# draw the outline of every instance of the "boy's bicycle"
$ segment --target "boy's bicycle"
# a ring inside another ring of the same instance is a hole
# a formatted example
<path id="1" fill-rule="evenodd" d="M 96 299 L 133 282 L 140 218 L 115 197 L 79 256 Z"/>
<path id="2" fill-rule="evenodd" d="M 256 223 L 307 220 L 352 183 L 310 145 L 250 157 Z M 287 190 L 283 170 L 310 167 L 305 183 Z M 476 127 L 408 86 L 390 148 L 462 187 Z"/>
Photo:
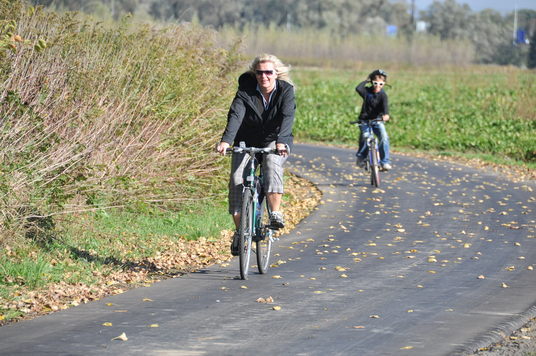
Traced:
<path id="1" fill-rule="evenodd" d="M 241 216 L 239 230 L 239 251 L 240 275 L 242 279 L 247 279 L 249 271 L 251 252 L 256 253 L 258 270 L 261 274 L 265 274 L 269 267 L 269 260 L 272 243 L 278 239 L 273 237 L 273 230 L 278 230 L 270 226 L 269 220 L 270 210 L 263 187 L 263 175 L 261 167 L 262 163 L 258 158 L 258 154 L 278 153 L 277 149 L 265 148 L 245 147 L 245 143 L 241 142 L 239 147 L 227 148 L 227 152 L 238 153 L 246 153 L 249 155 L 248 174 L 244 183 L 244 188 L 242 198 Z M 256 245 L 256 249 L 252 247 L 254 241 Z"/>
<path id="2" fill-rule="evenodd" d="M 366 172 L 370 172 L 371 176 L 371 184 L 378 188 L 380 185 L 380 178 L 379 173 L 381 169 L 379 162 L 380 160 L 378 146 L 379 148 L 379 143 L 377 138 L 374 135 L 372 127 L 372 123 L 383 122 L 383 118 L 377 118 L 372 120 L 364 122 L 365 121 L 351 121 L 350 124 L 358 124 L 358 126 L 366 126 L 368 130 L 368 135 L 367 135 L 365 143 L 368 149 L 368 156 L 364 167 Z"/>

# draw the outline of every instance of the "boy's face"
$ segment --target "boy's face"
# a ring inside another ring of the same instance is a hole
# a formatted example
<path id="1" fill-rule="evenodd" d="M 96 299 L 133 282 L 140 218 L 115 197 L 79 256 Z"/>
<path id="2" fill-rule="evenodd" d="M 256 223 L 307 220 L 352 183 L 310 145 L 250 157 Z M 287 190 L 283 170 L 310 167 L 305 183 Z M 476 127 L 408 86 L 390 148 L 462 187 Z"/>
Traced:
<path id="1" fill-rule="evenodd" d="M 372 83 L 374 92 L 378 92 L 382 90 L 382 89 L 385 84 L 385 78 L 384 78 L 381 76 L 376 76 L 376 77 L 372 79 Z"/>

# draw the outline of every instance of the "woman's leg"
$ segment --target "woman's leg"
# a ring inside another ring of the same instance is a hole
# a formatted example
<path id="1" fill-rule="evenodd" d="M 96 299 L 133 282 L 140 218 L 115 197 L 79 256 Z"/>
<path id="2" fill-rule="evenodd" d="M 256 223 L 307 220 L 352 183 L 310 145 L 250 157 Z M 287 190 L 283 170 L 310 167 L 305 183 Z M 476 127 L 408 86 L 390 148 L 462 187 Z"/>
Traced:
<path id="1" fill-rule="evenodd" d="M 237 231 L 239 229 L 242 200 L 243 186 L 245 169 L 249 161 L 249 156 L 245 154 L 239 154 L 233 153 L 231 165 L 231 171 L 230 175 L 228 199 L 229 201 L 229 213 L 233 216 L 233 220 Z"/>
<path id="2" fill-rule="evenodd" d="M 280 212 L 281 199 L 284 191 L 283 176 L 284 171 L 283 169 L 283 165 L 287 158 L 276 154 L 268 154 L 263 156 L 263 165 L 262 165 L 264 180 L 264 187 L 271 212 L 270 221 L 271 225 L 282 227 L 284 226 L 284 222 L 282 214 Z M 268 147 L 275 148 L 277 142 L 273 141 Z"/>

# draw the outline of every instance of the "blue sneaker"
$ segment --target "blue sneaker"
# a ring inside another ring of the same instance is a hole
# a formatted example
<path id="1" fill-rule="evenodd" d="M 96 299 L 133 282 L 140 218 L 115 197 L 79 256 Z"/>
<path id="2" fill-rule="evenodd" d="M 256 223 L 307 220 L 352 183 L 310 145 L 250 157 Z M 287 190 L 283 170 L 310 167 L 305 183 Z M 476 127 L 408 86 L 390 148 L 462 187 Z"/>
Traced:
<path id="1" fill-rule="evenodd" d="M 365 166 L 365 160 L 359 156 L 357 156 L 356 164 L 358 168 L 364 168 Z"/>

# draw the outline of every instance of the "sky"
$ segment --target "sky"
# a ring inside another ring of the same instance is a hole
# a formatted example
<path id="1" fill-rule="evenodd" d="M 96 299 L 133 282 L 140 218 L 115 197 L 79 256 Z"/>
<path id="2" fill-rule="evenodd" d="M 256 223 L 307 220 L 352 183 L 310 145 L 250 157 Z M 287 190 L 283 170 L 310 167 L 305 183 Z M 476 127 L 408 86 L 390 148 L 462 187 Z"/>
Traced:
<path id="1" fill-rule="evenodd" d="M 513 12 L 516 4 L 518 9 L 529 9 L 536 10 L 536 0 L 464 0 L 456 0 L 456 2 L 460 4 L 467 3 L 473 11 L 478 12 L 486 8 L 491 8 L 499 11 L 504 14 L 508 12 Z M 434 0 L 415 0 L 416 10 L 417 15 L 420 10 L 425 10 L 428 6 L 432 4 Z M 411 0 L 407 0 L 407 4 L 411 4 Z M 443 3 L 443 0 L 439 1 Z"/>

